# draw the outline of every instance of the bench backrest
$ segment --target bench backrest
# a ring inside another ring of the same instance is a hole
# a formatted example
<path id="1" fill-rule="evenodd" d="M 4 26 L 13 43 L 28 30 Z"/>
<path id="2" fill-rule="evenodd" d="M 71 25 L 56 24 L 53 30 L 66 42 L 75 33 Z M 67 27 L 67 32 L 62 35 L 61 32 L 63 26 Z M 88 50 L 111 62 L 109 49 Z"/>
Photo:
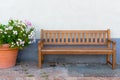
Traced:
<path id="1" fill-rule="evenodd" d="M 44 44 L 55 44 L 60 45 L 65 44 L 74 45 L 72 44 L 78 45 L 76 44 L 85 45 L 89 45 L 87 44 L 92 45 L 107 45 L 107 39 L 111 38 L 110 37 L 110 32 L 109 28 L 108 30 L 43 30 L 42 28 L 41 33 L 41 39 L 44 39 L 44 42 L 45 40 Z"/>

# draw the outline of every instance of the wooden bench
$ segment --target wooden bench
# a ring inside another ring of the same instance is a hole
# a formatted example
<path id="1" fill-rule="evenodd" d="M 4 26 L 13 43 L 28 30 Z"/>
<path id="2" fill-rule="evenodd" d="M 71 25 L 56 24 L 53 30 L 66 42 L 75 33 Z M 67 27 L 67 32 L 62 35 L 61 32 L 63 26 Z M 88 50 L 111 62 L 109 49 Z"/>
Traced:
<path id="1" fill-rule="evenodd" d="M 38 43 L 38 65 L 41 69 L 42 65 L 42 63 L 44 59 L 44 55 L 47 54 L 102 54 L 106 55 L 106 62 L 107 64 L 111 64 L 112 65 L 112 69 L 115 69 L 116 65 L 116 44 L 115 42 L 111 40 L 110 35 L 110 29 L 106 30 L 43 30 L 42 28 L 41 33 L 41 39 Z M 112 61 L 110 61 L 110 55 L 112 55 Z M 46 46 L 50 45 L 49 46 L 49 47 Z M 67 46 L 67 47 L 64 46 L 68 45 Z M 84 47 L 81 47 L 82 46 Z M 95 47 L 92 47 L 93 46 Z"/>

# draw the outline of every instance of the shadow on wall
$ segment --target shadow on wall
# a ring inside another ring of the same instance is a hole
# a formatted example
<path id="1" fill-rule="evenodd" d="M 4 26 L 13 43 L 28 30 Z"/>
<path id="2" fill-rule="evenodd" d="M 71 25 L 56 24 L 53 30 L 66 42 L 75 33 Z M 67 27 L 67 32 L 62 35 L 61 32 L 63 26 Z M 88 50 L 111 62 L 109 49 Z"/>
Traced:
<path id="1" fill-rule="evenodd" d="M 104 58 L 106 58 L 105 55 L 45 55 L 44 58 L 45 62 L 59 62 L 74 63 L 104 63 L 106 59 Z M 30 45 L 29 46 L 24 48 L 23 50 L 19 50 L 19 52 L 17 62 L 30 62 L 28 61 L 36 62 L 37 64 L 38 60 L 38 40 L 40 39 L 38 39 L 35 41 L 37 42 Z M 120 64 L 120 38 L 113 38 L 113 40 L 115 40 L 117 44 L 116 46 L 117 48 L 117 54 L 116 52 L 117 56 L 117 64 Z"/>

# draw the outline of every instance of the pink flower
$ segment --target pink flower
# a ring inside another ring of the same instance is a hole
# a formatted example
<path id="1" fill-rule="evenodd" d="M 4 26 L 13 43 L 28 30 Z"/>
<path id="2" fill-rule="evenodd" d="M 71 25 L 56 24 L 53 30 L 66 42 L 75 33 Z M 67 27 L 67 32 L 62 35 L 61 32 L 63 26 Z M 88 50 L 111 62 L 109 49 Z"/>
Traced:
<path id="1" fill-rule="evenodd" d="M 26 20 L 25 19 L 25 24 L 28 26 L 32 26 L 32 23 Z"/>

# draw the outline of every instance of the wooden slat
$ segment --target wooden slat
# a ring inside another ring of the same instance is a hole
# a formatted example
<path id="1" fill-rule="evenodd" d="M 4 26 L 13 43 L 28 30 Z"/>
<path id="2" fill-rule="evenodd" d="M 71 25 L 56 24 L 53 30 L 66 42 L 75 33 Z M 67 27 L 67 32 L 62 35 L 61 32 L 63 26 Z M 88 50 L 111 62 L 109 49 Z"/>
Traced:
<path id="1" fill-rule="evenodd" d="M 95 36 L 95 43 L 97 44 L 98 35 L 96 31 Z"/>
<path id="2" fill-rule="evenodd" d="M 93 43 L 84 43 L 86 42 L 82 43 L 78 44 L 79 43 L 67 43 L 63 42 L 65 43 L 56 43 L 56 46 L 58 44 L 63 45 L 67 45 L 65 44 L 70 45 L 105 45 L 105 43 L 98 43 L 98 44 L 91 42 Z M 47 42 L 48 43 L 43 43 L 46 44 L 51 44 L 51 43 Z M 54 44 L 53 42 L 52 45 L 53 44 Z"/>
<path id="3" fill-rule="evenodd" d="M 86 36 L 86 43 L 89 43 L 89 33 L 87 31 Z"/>
<path id="4" fill-rule="evenodd" d="M 67 51 L 63 51 L 59 52 L 59 51 L 54 52 L 56 51 L 52 51 L 48 52 L 50 51 L 46 52 L 43 52 L 43 54 L 57 54 L 55 53 L 60 54 L 67 54 L 65 55 L 70 54 L 91 54 L 89 55 L 94 54 L 109 54 L 110 56 L 111 52 L 106 51 L 102 52 L 96 52 L 98 51 L 94 52 L 90 52 L 90 50 L 88 53 L 86 49 L 86 52 L 84 52 L 80 51 L 82 52 L 78 51 L 80 52 L 75 51 L 71 51 L 65 50 Z"/>
<path id="5" fill-rule="evenodd" d="M 108 49 L 109 48 L 101 48 L 103 49 L 97 48 L 99 49 L 93 48 L 88 48 L 90 49 L 86 48 L 48 48 L 46 49 L 42 49 L 42 52 L 46 52 L 43 54 L 47 54 L 45 53 L 50 54 L 57 54 L 55 53 L 59 54 L 63 54 L 61 53 L 68 54 L 84 54 L 82 53 L 87 54 L 112 54 L 113 51 Z"/>
<path id="6" fill-rule="evenodd" d="M 74 42 L 76 45 L 76 33 L 74 33 Z"/>
<path id="7" fill-rule="evenodd" d="M 102 43 L 102 33 L 100 31 L 99 35 L 100 34 L 99 40 L 100 42 L 98 43 Z"/>
<path id="8" fill-rule="evenodd" d="M 62 31 L 62 45 L 64 42 L 64 33 Z"/>
<path id="9" fill-rule="evenodd" d="M 66 34 L 66 44 L 68 44 L 68 33 L 64 33 Z"/>
<path id="10" fill-rule="evenodd" d="M 104 43 L 106 43 L 106 33 L 104 31 L 103 35 Z"/>
<path id="11" fill-rule="evenodd" d="M 52 33 L 54 34 L 54 41 L 53 39 L 55 45 L 56 43 L 56 33 Z"/>
<path id="12" fill-rule="evenodd" d="M 60 33 L 65 32 L 77 32 L 75 33 L 82 32 L 80 33 L 85 32 L 83 33 L 90 32 L 106 32 L 106 30 L 43 30 L 46 32 L 55 32 L 53 33 L 62 32 Z"/>
<path id="13" fill-rule="evenodd" d="M 95 34 L 97 33 L 93 33 L 93 43 L 95 43 L 95 37 L 96 39 Z"/>
<path id="14" fill-rule="evenodd" d="M 84 43 L 84 33 L 82 33 L 82 43 Z"/>
<path id="15" fill-rule="evenodd" d="M 52 43 L 52 33 L 49 33 L 49 43 L 53 44 Z"/>
<path id="16" fill-rule="evenodd" d="M 57 33 L 58 39 L 58 43 L 60 43 L 60 33 Z"/>
<path id="17" fill-rule="evenodd" d="M 78 33 L 78 43 L 80 43 L 80 33 Z"/>
<path id="18" fill-rule="evenodd" d="M 90 33 L 91 44 L 92 42 L 93 44 L 93 33 Z"/>
<path id="19" fill-rule="evenodd" d="M 72 38 L 72 33 L 70 33 L 70 42 L 72 45 L 72 40 L 73 36 Z"/>
<path id="20" fill-rule="evenodd" d="M 48 37 L 48 33 L 45 33 L 46 38 L 45 41 L 47 44 Z"/>

